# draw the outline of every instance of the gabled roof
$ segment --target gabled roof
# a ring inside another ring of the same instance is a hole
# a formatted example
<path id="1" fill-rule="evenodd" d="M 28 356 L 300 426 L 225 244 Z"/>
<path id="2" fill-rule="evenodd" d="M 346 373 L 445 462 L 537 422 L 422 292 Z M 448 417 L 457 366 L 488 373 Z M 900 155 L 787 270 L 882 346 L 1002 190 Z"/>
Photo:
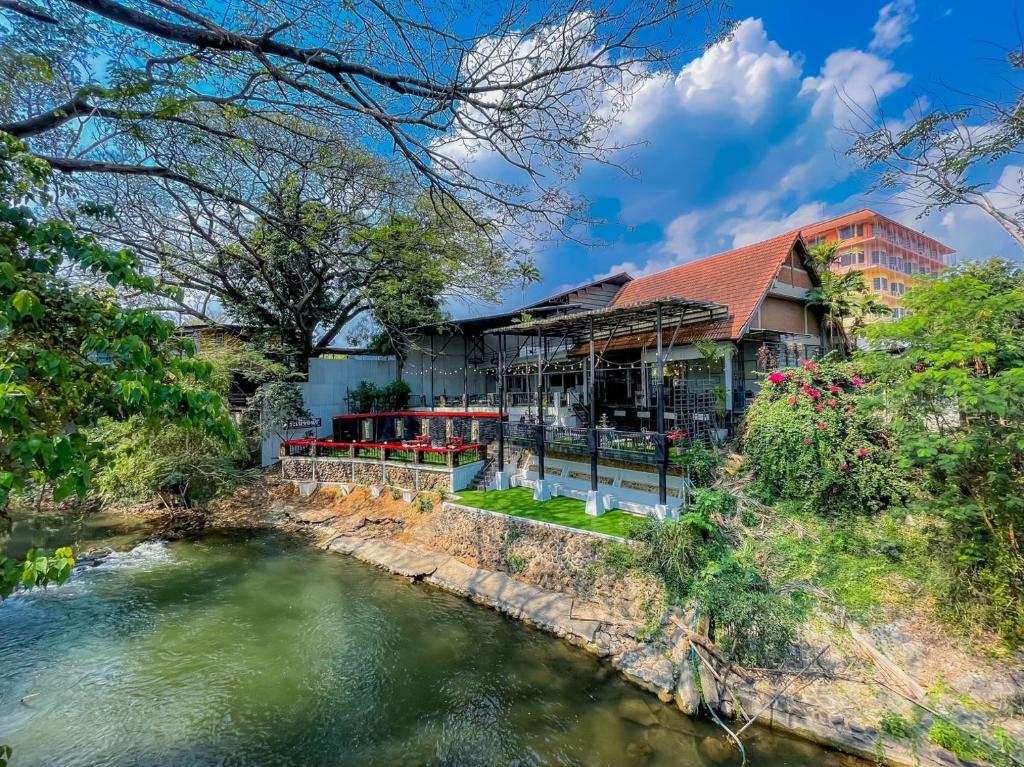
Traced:
<path id="1" fill-rule="evenodd" d="M 682 339 L 677 341 L 737 339 L 741 337 L 754 312 L 768 291 L 780 268 L 794 247 L 803 248 L 799 230 L 794 230 L 767 240 L 688 263 L 651 275 L 635 279 L 624 286 L 612 302 L 614 306 L 669 297 L 677 297 L 711 302 L 728 306 L 731 315 L 704 330 L 699 337 Z"/>

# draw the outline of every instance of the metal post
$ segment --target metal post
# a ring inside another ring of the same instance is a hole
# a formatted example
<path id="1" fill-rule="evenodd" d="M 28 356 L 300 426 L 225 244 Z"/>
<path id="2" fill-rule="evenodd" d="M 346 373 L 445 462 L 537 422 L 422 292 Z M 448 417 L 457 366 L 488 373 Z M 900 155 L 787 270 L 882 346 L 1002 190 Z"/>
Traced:
<path id="1" fill-rule="evenodd" d="M 596 492 L 598 488 L 598 439 L 596 423 L 596 375 L 593 320 L 591 320 L 589 330 L 589 364 L 588 368 L 589 382 L 588 390 L 589 394 L 590 465 L 591 481 L 591 490 Z"/>
<path id="2" fill-rule="evenodd" d="M 430 340 L 431 344 L 430 384 L 430 409 L 434 410 L 435 405 L 434 382 L 435 363 L 434 348 L 434 338 L 431 334 Z"/>
<path id="3" fill-rule="evenodd" d="M 667 502 L 667 484 L 668 448 L 665 436 L 664 372 L 663 343 L 662 308 L 658 303 L 657 310 L 657 379 L 656 383 L 657 403 L 657 437 L 656 456 L 660 449 L 661 455 L 658 455 L 658 486 L 659 504 L 665 506 Z"/>
<path id="4" fill-rule="evenodd" d="M 463 406 L 464 410 L 468 410 L 469 398 L 469 393 L 468 389 L 469 383 L 468 352 L 468 337 L 463 335 L 464 365 L 463 369 L 464 373 L 464 381 Z"/>
<path id="5" fill-rule="evenodd" d="M 498 362 L 497 366 L 498 432 L 498 473 L 504 472 L 504 435 L 505 401 L 504 383 L 505 379 L 504 342 L 504 335 L 498 337 Z"/>
<path id="6" fill-rule="evenodd" d="M 538 454 L 538 478 L 542 483 L 545 478 L 544 421 L 543 403 L 544 397 L 544 363 L 546 339 L 542 338 L 540 330 L 538 330 L 538 373 L 537 396 L 537 408 L 538 418 L 536 442 Z"/>

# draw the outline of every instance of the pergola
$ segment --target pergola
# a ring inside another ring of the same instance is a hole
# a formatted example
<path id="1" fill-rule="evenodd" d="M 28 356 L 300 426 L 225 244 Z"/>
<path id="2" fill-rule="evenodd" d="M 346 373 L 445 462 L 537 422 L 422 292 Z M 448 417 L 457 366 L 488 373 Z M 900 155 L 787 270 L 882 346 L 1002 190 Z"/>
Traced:
<path id="1" fill-rule="evenodd" d="M 535 338 L 537 343 L 538 404 L 543 401 L 545 368 L 553 355 L 587 345 L 588 358 L 587 375 L 589 418 L 587 445 L 590 457 L 590 482 L 592 497 L 597 498 L 599 448 L 596 419 L 596 397 L 597 347 L 603 343 L 606 347 L 613 338 L 654 333 L 656 340 L 656 360 L 658 381 L 656 403 L 657 434 L 653 435 L 658 473 L 659 505 L 667 504 L 667 477 L 669 455 L 665 427 L 664 363 L 680 329 L 689 326 L 716 322 L 729 316 L 729 307 L 709 302 L 673 297 L 652 300 L 528 321 L 486 331 L 499 337 L 498 358 L 498 477 L 504 477 L 505 417 L 505 378 L 510 367 L 507 363 L 506 340 L 511 337 L 521 339 L 515 357 Z M 544 426 L 542 416 L 536 432 L 536 449 L 538 457 L 538 475 L 542 488 L 545 477 L 544 458 Z M 667 352 L 665 346 L 666 329 L 671 331 Z"/>

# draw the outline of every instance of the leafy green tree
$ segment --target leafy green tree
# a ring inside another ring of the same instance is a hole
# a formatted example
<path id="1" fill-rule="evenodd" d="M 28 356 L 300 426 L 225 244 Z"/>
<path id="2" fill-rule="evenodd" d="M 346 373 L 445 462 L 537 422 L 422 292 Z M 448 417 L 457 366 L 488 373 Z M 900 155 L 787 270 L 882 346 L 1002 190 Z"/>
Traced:
<path id="1" fill-rule="evenodd" d="M 149 293 L 156 289 L 154 281 L 139 272 L 137 260 L 129 251 L 109 251 L 63 222 L 39 218 L 35 207 L 46 198 L 49 169 L 45 163 L 26 154 L 21 143 L 0 134 L 0 438 L 0 508 L 6 505 L 10 495 L 30 482 L 53 482 L 55 501 L 90 488 L 94 465 L 106 446 L 89 435 L 89 429 L 105 417 L 192 425 L 229 442 L 236 434 L 219 396 L 185 381 L 200 383 L 209 379 L 210 366 L 193 358 L 191 345 L 174 341 L 172 325 L 147 311 L 122 308 L 116 301 L 114 287 Z M 110 288 L 75 287 L 66 276 L 69 269 L 106 280 Z"/>
<path id="2" fill-rule="evenodd" d="M 849 336 L 857 336 L 871 319 L 889 313 L 888 309 L 869 288 L 862 270 L 850 270 L 842 274 L 837 274 L 829 269 L 835 262 L 837 249 L 841 243 L 837 240 L 818 244 L 809 250 L 810 261 L 819 270 L 820 284 L 807 293 L 810 304 L 820 306 L 824 309 L 825 320 L 829 335 L 829 346 L 834 346 L 836 337 L 842 339 L 844 350 L 848 353 L 852 350 Z"/>
<path id="3" fill-rule="evenodd" d="M 865 359 L 876 368 L 886 391 L 885 405 L 899 438 L 901 455 L 907 464 L 918 471 L 927 494 L 926 506 L 944 523 L 934 534 L 935 553 L 948 563 L 948 608 L 959 617 L 984 621 L 1013 643 L 1024 641 L 1024 558 L 1021 537 L 1024 526 L 1024 270 L 1009 261 L 994 260 L 968 263 L 906 293 L 907 317 L 870 328 L 870 338 L 879 347 Z"/>

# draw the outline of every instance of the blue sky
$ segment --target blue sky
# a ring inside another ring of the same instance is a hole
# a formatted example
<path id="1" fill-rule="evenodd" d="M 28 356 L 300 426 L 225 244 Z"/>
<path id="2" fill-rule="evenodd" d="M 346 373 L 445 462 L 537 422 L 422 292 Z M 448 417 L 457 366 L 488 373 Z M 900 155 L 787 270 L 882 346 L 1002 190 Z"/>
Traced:
<path id="1" fill-rule="evenodd" d="M 545 281 L 527 291 L 528 300 L 615 270 L 643 274 L 754 241 L 830 216 L 868 207 L 912 225 L 957 249 L 962 259 L 998 255 L 1020 259 L 1020 250 L 1000 228 L 972 209 L 953 209 L 916 221 L 916 213 L 870 191 L 870 180 L 842 154 L 850 138 L 840 129 L 852 120 L 847 103 L 880 104 L 888 117 L 900 119 L 920 98 L 932 103 L 949 96 L 949 87 L 995 95 L 1006 89 L 1004 52 L 1024 39 L 1024 3 L 1008 0 L 878 1 L 814 2 L 798 0 L 771 3 L 734 0 L 730 16 L 741 21 L 732 39 L 680 63 L 673 72 L 648 84 L 634 102 L 616 138 L 644 144 L 628 150 L 627 163 L 637 172 L 634 178 L 607 167 L 587 167 L 575 184 L 592 202 L 592 213 L 608 222 L 591 232 L 604 242 L 599 246 L 556 243 L 539 248 L 534 255 Z M 993 167 L 992 174 L 1015 178 L 1016 168 Z M 519 303 L 519 290 L 509 295 L 509 303 Z"/>

